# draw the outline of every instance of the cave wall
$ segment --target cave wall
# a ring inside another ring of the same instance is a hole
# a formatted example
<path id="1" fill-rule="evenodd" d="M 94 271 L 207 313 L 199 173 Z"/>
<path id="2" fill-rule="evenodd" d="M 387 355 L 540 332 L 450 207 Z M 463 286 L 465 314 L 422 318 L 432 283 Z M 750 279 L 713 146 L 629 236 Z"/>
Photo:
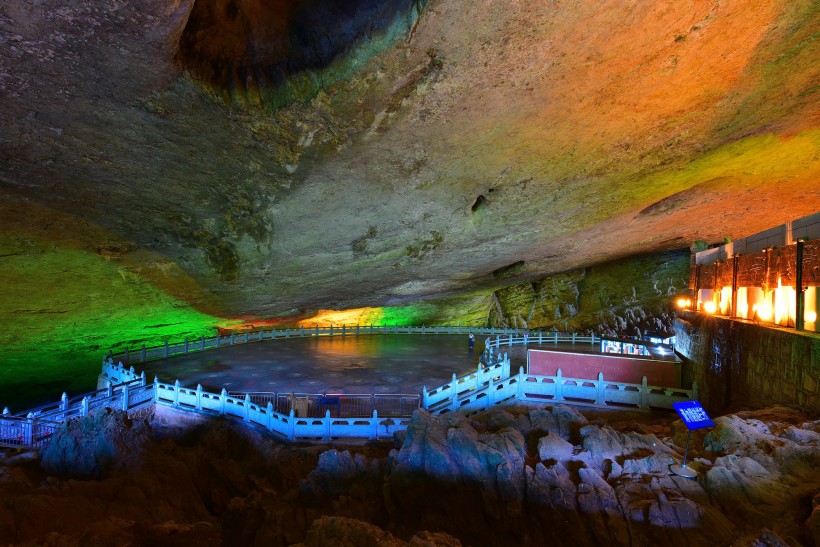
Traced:
<path id="1" fill-rule="evenodd" d="M 699 398 L 711 412 L 717 413 L 742 407 L 761 408 L 772 405 L 784 405 L 798 408 L 810 416 L 820 415 L 820 336 L 791 330 L 770 328 L 748 323 L 688 312 L 675 321 L 676 349 L 686 360 L 682 368 L 684 384 L 698 382 Z"/>
<path id="2" fill-rule="evenodd" d="M 545 328 L 569 332 L 593 332 L 612 335 L 639 335 L 646 331 L 671 332 L 674 317 L 670 307 L 671 297 L 686 290 L 689 272 L 689 250 L 682 250 L 635 256 L 545 277 L 523 284 L 517 284 L 494 292 L 488 323 L 497 327 Z"/>

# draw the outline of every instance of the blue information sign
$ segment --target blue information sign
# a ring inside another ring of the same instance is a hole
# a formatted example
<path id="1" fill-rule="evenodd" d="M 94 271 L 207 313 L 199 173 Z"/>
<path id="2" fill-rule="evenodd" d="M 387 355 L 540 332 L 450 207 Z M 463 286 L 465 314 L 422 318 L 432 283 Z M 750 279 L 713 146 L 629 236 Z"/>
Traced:
<path id="1" fill-rule="evenodd" d="M 689 430 L 695 430 L 710 427 L 714 427 L 714 423 L 698 401 L 674 402 L 673 407 L 680 416 Z"/>

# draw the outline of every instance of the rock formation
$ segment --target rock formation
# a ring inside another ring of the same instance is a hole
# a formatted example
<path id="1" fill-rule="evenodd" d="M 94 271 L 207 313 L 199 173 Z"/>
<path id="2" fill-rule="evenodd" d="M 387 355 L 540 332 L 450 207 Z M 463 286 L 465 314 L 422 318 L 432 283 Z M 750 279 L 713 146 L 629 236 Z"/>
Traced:
<path id="1" fill-rule="evenodd" d="M 610 411 L 583 411 L 567 406 L 529 408 L 513 406 L 467 419 L 457 414 L 434 416 L 420 411 L 393 446 L 382 442 L 350 447 L 286 446 L 237 424 L 207 420 L 178 432 L 168 428 L 172 416 L 126 418 L 121 412 L 105 413 L 68 426 L 58 447 L 72 440 L 79 467 L 72 475 L 53 463 L 57 448 L 44 453 L 42 459 L 4 453 L 0 467 L 0 536 L 11 542 L 173 544 L 314 545 L 704 545 L 807 545 L 818 544 L 820 424 L 783 407 L 717 417 L 715 429 L 693 433 L 689 464 L 701 474 L 696 481 L 670 475 L 667 465 L 681 460 L 686 431 L 681 422 L 668 415 Z M 112 443 L 130 447 L 98 472 L 99 479 L 77 479 L 89 457 Z"/>

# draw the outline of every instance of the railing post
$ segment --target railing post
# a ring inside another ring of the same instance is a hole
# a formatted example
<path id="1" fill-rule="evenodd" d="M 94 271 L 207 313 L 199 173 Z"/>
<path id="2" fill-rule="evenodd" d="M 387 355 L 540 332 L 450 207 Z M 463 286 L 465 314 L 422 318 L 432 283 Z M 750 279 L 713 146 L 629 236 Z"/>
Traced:
<path id="1" fill-rule="evenodd" d="M 319 335 L 319 327 L 317 323 L 315 326 L 315 336 L 318 337 Z"/>
<path id="2" fill-rule="evenodd" d="M 164 343 L 164 357 L 167 358 L 168 358 L 169 354 L 169 345 L 167 340 L 165 340 Z"/>
<path id="3" fill-rule="evenodd" d="M 232 330 L 231 332 L 230 339 L 230 345 L 234 345 L 235 343 L 235 334 Z"/>
<path id="4" fill-rule="evenodd" d="M 250 403 L 251 405 L 250 394 L 246 393 L 244 401 L 244 418 L 243 418 L 245 422 L 249 422 L 250 420 Z"/>
<path id="5" fill-rule="evenodd" d="M 378 436 L 378 412 L 374 408 L 371 420 L 371 425 L 370 440 L 377 440 Z"/>
<path id="6" fill-rule="evenodd" d="M 426 385 L 424 385 L 422 389 L 422 398 L 421 400 L 422 404 L 422 408 L 427 409 L 428 405 L 427 401 L 428 397 L 428 391 L 426 387 Z"/>
<path id="7" fill-rule="evenodd" d="M 457 397 L 458 393 L 457 384 L 457 378 L 456 373 L 452 373 L 451 392 L 451 409 L 454 411 L 457 407 Z"/>
<path id="8" fill-rule="evenodd" d="M 173 406 L 177 407 L 179 404 L 179 399 L 180 383 L 178 379 L 176 379 L 174 385 L 174 391 Z"/>
<path id="9" fill-rule="evenodd" d="M 88 415 L 89 411 L 89 402 L 87 396 L 86 396 L 81 400 L 80 409 L 80 416 L 84 416 Z"/>
<path id="10" fill-rule="evenodd" d="M 558 342 L 558 332 L 556 331 L 554 331 L 554 344 L 557 344 Z"/>
<path id="11" fill-rule="evenodd" d="M 522 400 L 524 399 L 524 370 L 523 366 L 519 366 L 519 370 L 517 388 L 517 396 L 516 394 L 517 399 Z"/>
<path id="12" fill-rule="evenodd" d="M 595 336 L 594 331 L 591 335 L 590 340 L 591 345 L 594 345 L 595 343 Z"/>
<path id="13" fill-rule="evenodd" d="M 247 344 L 249 341 L 249 332 L 246 330 L 244 334 L 244 342 Z"/>
<path id="14" fill-rule="evenodd" d="M 604 379 L 603 372 L 599 372 L 598 375 L 597 393 L 596 400 L 596 405 L 605 405 Z"/>
<path id="15" fill-rule="evenodd" d="M 333 326 L 331 323 L 329 330 L 329 335 L 332 336 L 333 336 Z"/>
<path id="16" fill-rule="evenodd" d="M 63 412 L 64 412 L 68 410 L 69 403 L 68 396 L 66 392 L 63 392 L 63 393 L 61 397 L 61 402 L 60 407 Z M 5 415 L 8 412 L 4 412 Z M 5 409 L 6 411 L 9 409 Z M 110 386 L 110 381 L 109 384 Z"/>
<path id="17" fill-rule="evenodd" d="M 358 336 L 360 333 L 360 326 L 357 322 L 356 327 L 356 335 Z"/>
<path id="18" fill-rule="evenodd" d="M 641 409 L 648 409 L 648 395 L 647 380 L 646 376 L 643 376 L 642 379 L 640 393 L 640 403 L 639 405 Z"/>
<path id="19" fill-rule="evenodd" d="M 507 344 L 511 347 L 513 344 L 513 336 L 514 335 L 510 334 L 509 339 L 509 343 Z"/>
<path id="20" fill-rule="evenodd" d="M 323 440 L 328 441 L 331 439 L 331 422 L 330 411 L 331 410 L 327 409 L 323 421 L 324 430 L 323 435 Z"/>
<path id="21" fill-rule="evenodd" d="M 221 336 L 218 330 L 216 338 L 216 347 L 217 349 L 220 348 L 221 340 Z"/>
<path id="22" fill-rule="evenodd" d="M 575 344 L 576 342 L 576 334 L 574 331 L 572 334 L 572 343 Z"/>
<path id="23" fill-rule="evenodd" d="M 304 338 L 305 334 L 304 326 L 301 326 L 300 329 L 300 334 L 302 338 L 303 336 Z"/>
<path id="24" fill-rule="evenodd" d="M 112 397 L 113 395 L 113 383 L 110 381 L 109 381 L 107 386 L 106 387 L 106 397 Z"/>
<path id="25" fill-rule="evenodd" d="M 145 371 L 143 370 L 140 375 L 140 386 L 143 387 L 146 385 L 146 378 Z"/>
<path id="26" fill-rule="evenodd" d="M 285 337 L 288 338 L 290 338 L 290 331 L 289 327 L 286 327 L 285 333 Z"/>
<path id="27" fill-rule="evenodd" d="M 260 341 L 260 342 L 264 340 L 264 329 L 260 328 L 259 332 L 258 341 Z"/>
<path id="28" fill-rule="evenodd" d="M 290 441 L 294 440 L 295 434 L 295 412 L 293 408 L 291 408 L 289 414 L 288 427 L 288 431 L 287 436 Z"/>
<path id="29" fill-rule="evenodd" d="M 159 381 L 157 376 L 155 376 L 154 379 L 154 402 L 158 404 L 159 394 Z"/>
<path id="30" fill-rule="evenodd" d="M 27 447 L 33 448 L 33 435 L 35 424 L 35 419 L 33 415 L 29 414 L 27 422 L 27 427 L 26 431 L 24 435 L 24 442 Z"/>
<path id="31" fill-rule="evenodd" d="M 373 334 L 373 326 L 371 322 L 370 327 L 370 334 Z"/>
<path id="32" fill-rule="evenodd" d="M 342 336 L 345 336 L 346 334 L 346 326 L 343 322 L 342 329 Z"/>
<path id="33" fill-rule="evenodd" d="M 692 400 L 698 400 L 698 387 L 696 382 L 693 382 L 692 387 Z"/>
<path id="34" fill-rule="evenodd" d="M 563 384 L 562 371 L 559 367 L 556 372 L 556 379 L 555 381 L 556 385 L 556 389 L 555 400 L 559 401 L 563 401 Z"/>
<path id="35" fill-rule="evenodd" d="M 129 408 L 129 385 L 125 384 L 122 388 L 122 410 L 126 412 Z"/>
<path id="36" fill-rule="evenodd" d="M 144 363 L 145 363 L 147 353 L 145 344 L 143 344 L 141 350 L 141 362 Z"/>
<path id="37" fill-rule="evenodd" d="M 220 414 L 224 415 L 226 411 L 226 407 L 228 395 L 227 390 L 223 387 L 220 394 Z"/>
<path id="38" fill-rule="evenodd" d="M 205 338 L 206 337 L 202 336 L 200 342 L 200 351 L 204 351 L 205 347 Z"/>
<path id="39" fill-rule="evenodd" d="M 480 389 L 479 388 L 483 382 L 481 375 L 483 368 L 481 363 L 480 360 L 477 366 L 473 389 L 474 388 L 475 389 Z"/>
<path id="40" fill-rule="evenodd" d="M 196 390 L 196 397 L 195 408 L 198 410 L 202 410 L 201 400 L 202 398 L 202 388 L 201 384 L 198 384 Z"/>
<path id="41" fill-rule="evenodd" d="M 127 363 L 129 360 L 129 349 L 127 346 L 125 349 L 124 356 Z"/>
<path id="42" fill-rule="evenodd" d="M 489 378 L 487 390 L 487 407 L 488 409 L 492 407 L 494 403 L 494 396 L 495 392 L 493 378 L 491 373 Z"/>
<path id="43" fill-rule="evenodd" d="M 189 351 L 189 342 L 187 338 L 187 336 L 184 341 L 184 352 L 187 354 Z"/>

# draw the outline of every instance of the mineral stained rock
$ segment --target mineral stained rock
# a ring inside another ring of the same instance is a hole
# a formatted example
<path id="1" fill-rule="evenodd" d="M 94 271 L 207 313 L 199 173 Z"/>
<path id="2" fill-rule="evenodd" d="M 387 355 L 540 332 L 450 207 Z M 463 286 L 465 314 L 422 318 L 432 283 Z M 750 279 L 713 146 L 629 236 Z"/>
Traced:
<path id="1" fill-rule="evenodd" d="M 515 406 L 466 419 L 458 415 L 433 416 L 419 411 L 397 446 L 380 443 L 344 447 L 286 446 L 240 424 L 217 421 L 190 422 L 188 430 L 169 429 L 169 416 L 146 412 L 130 427 L 121 412 L 103 413 L 74 422 L 65 432 L 88 431 L 88 435 L 70 435 L 77 454 L 95 454 L 108 424 L 122 426 L 115 444 L 129 448 L 95 471 L 96 479 L 77 479 L 77 470 L 56 469 L 53 456 L 39 458 L 0 453 L 0 538 L 13 543 L 105 544 L 118 543 L 144 544 L 343 545 L 651 545 L 810 545 L 817 540 L 820 450 L 820 424 L 784 407 L 717 417 L 714 430 L 693 434 L 689 463 L 701 473 L 696 481 L 669 474 L 668 461 L 681 461 L 683 424 L 668 415 L 589 411 L 589 419 L 570 406 L 535 408 Z"/>

